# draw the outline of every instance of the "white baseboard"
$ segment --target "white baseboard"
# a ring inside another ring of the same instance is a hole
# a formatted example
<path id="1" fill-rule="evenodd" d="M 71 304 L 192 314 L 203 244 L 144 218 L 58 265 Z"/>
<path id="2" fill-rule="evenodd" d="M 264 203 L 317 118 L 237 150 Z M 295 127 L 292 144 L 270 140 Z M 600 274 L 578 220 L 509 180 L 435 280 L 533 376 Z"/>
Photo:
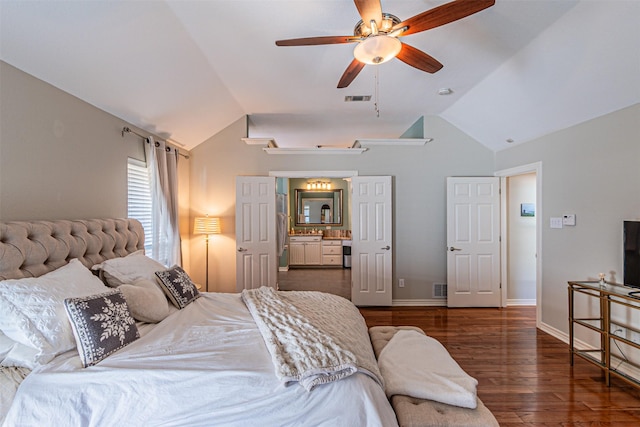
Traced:
<path id="1" fill-rule="evenodd" d="M 441 306 L 446 307 L 447 303 L 447 299 L 392 299 L 392 306 L 396 307 L 397 306 Z"/>
<path id="2" fill-rule="evenodd" d="M 541 330 L 563 342 L 566 344 L 569 344 L 569 338 L 568 334 L 545 323 L 541 322 L 537 327 Z M 574 344 L 582 348 L 588 348 L 589 346 L 585 343 L 578 340 L 574 338 Z"/>
<path id="3" fill-rule="evenodd" d="M 535 306 L 536 304 L 536 300 L 534 299 L 508 299 L 507 302 L 507 306 Z"/>
<path id="4" fill-rule="evenodd" d="M 447 307 L 447 302 L 446 298 L 434 298 L 432 299 L 392 299 L 392 306 L 442 306 Z M 515 299 L 506 301 L 508 306 L 536 306 L 536 300 Z"/>
<path id="5" fill-rule="evenodd" d="M 543 323 L 538 326 L 538 328 L 565 343 L 569 345 L 569 338 L 568 334 L 558 330 Z M 640 368 L 633 363 L 626 363 L 626 364 L 617 366 L 617 370 L 630 376 L 633 378 L 640 378 Z M 575 348 L 585 350 L 597 350 L 598 348 L 586 342 L 574 337 L 574 344 Z M 619 354 L 618 357 L 622 357 Z"/>

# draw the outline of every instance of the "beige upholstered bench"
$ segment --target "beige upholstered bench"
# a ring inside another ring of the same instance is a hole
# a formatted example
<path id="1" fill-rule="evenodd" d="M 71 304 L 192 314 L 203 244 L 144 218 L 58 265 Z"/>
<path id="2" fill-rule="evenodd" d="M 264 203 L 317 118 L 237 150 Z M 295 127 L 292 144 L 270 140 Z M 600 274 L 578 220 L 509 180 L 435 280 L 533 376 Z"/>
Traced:
<path id="1" fill-rule="evenodd" d="M 495 427 L 499 425 L 494 416 L 478 397 L 477 409 L 471 409 L 453 406 L 429 400 L 418 399 L 402 395 L 393 395 L 390 400 L 395 411 L 400 427 Z M 377 326 L 369 329 L 370 337 L 377 358 L 382 350 L 397 331 L 403 329 L 415 330 L 425 334 L 420 328 L 409 326 Z"/>

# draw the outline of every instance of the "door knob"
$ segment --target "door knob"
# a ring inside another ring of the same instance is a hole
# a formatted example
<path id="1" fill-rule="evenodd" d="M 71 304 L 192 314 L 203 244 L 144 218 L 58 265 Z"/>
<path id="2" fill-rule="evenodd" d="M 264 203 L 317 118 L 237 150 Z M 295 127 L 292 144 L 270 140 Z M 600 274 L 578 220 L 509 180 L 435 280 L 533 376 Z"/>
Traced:
<path id="1" fill-rule="evenodd" d="M 453 247 L 449 247 L 449 251 L 460 251 L 463 249 L 457 248 L 456 248 L 452 246 Z"/>
<path id="2" fill-rule="evenodd" d="M 240 247 L 239 249 L 238 247 L 238 252 L 245 252 L 248 250 L 245 248 Z"/>
<path id="3" fill-rule="evenodd" d="M 390 250 L 390 246 L 388 245 L 382 248 L 380 249 L 385 250 Z"/>

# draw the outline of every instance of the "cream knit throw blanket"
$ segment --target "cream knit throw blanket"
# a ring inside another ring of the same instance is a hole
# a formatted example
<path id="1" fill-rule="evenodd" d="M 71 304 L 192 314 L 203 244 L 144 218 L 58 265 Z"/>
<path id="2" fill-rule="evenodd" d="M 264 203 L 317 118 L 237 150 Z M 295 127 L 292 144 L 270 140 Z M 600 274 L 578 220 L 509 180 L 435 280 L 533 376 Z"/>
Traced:
<path id="1" fill-rule="evenodd" d="M 285 385 L 294 382 L 300 383 L 307 391 L 311 391 L 315 386 L 348 377 L 358 371 L 364 372 L 373 378 L 382 386 L 382 380 L 371 345 L 366 324 L 355 306 L 345 298 L 319 292 L 279 291 L 266 287 L 242 291 L 242 297 L 261 333 L 272 358 L 276 375 Z"/>

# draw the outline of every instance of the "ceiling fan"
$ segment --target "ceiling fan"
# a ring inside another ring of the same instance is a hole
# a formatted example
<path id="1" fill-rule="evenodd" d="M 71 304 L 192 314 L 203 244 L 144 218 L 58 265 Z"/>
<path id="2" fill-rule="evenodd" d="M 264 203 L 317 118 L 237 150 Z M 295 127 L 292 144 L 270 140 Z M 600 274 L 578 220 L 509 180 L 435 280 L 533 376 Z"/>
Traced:
<path id="1" fill-rule="evenodd" d="M 495 4 L 495 0 L 456 0 L 418 14 L 404 21 L 391 14 L 382 12 L 380 0 L 354 0 L 355 5 L 362 19 L 356 24 L 353 36 L 323 36 L 280 40 L 276 41 L 276 46 L 297 46 L 354 43 L 358 43 L 354 50 L 354 59 L 346 69 L 338 84 L 337 88 L 345 88 L 353 81 L 366 64 L 380 64 L 396 57 L 407 64 L 425 72 L 434 73 L 444 67 L 439 61 L 422 51 L 400 41 L 400 37 L 424 31 L 450 23 L 483 10 Z"/>

